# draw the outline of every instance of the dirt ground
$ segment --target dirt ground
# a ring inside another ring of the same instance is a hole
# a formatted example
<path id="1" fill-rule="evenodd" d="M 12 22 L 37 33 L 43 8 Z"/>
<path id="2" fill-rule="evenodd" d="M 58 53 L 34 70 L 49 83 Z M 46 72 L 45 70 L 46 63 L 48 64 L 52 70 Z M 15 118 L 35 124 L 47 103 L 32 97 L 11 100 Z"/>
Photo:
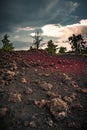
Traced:
<path id="1" fill-rule="evenodd" d="M 87 126 L 87 57 L 85 56 L 66 55 L 52 56 L 41 50 L 42 51 L 37 51 L 33 52 L 23 51 L 10 53 L 0 52 L 0 129 L 3 130 L 58 130 L 86 130 Z"/>

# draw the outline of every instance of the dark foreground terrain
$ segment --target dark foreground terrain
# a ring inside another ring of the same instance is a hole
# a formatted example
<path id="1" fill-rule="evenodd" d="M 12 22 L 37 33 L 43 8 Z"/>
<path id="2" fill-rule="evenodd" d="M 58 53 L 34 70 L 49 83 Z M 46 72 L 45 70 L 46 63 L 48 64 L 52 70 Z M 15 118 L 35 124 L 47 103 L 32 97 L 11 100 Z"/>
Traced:
<path id="1" fill-rule="evenodd" d="M 38 51 L 34 50 L 32 51 L 22 51 L 10 53 L 0 52 L 0 130 L 86 130 L 87 126 L 87 57 L 85 56 L 66 55 L 52 56 L 41 50 Z"/>

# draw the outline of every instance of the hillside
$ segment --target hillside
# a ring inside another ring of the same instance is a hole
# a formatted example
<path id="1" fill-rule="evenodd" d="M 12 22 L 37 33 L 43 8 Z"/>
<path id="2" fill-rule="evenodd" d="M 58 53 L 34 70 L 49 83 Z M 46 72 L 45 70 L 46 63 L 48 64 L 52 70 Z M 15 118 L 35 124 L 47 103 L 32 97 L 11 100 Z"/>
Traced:
<path id="1" fill-rule="evenodd" d="M 0 129 L 3 130 L 59 130 L 81 130 L 81 129 L 85 130 L 87 126 L 87 91 L 87 58 L 86 56 L 66 55 L 62 55 L 54 56 L 50 55 L 46 52 L 43 50 L 35 50 L 31 51 L 17 51 L 10 53 L 0 52 Z"/>

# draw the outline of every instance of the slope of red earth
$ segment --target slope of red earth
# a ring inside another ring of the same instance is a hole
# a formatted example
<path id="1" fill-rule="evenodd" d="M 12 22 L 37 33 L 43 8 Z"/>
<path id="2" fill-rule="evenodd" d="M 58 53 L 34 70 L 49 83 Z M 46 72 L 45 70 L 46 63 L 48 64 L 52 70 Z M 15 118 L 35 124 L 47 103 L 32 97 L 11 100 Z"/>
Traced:
<path id="1" fill-rule="evenodd" d="M 87 126 L 87 70 L 87 58 L 86 56 L 76 55 L 60 55 L 54 56 L 50 55 L 46 52 L 43 50 L 34 50 L 30 51 L 17 51 L 10 53 L 0 52 L 0 129 L 3 130 L 59 130 L 82 130 L 80 129 L 86 130 Z"/>

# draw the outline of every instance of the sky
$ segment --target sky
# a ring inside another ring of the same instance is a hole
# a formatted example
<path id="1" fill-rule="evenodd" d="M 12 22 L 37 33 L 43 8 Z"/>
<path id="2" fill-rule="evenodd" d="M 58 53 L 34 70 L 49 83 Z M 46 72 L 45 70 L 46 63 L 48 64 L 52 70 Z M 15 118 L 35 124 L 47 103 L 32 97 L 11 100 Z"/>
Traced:
<path id="1" fill-rule="evenodd" d="M 41 34 L 41 35 L 43 38 L 42 44 L 44 45 L 40 47 L 45 48 L 47 44 L 49 40 L 53 40 L 54 43 L 59 47 L 63 46 L 68 48 L 66 49 L 70 51 L 71 47 L 68 40 L 69 35 L 70 36 L 72 36 L 72 34 L 77 34 L 81 33 L 86 41 L 87 39 L 87 0 L 0 0 L 0 47 L 2 47 L 2 43 L 1 41 L 4 35 L 7 34 L 10 36 L 9 38 L 15 48 L 15 50 L 28 50 L 31 45 L 33 44 L 34 40 L 32 37 L 35 33 L 35 32 L 39 31 Z M 43 44 L 44 43 L 46 43 L 46 44 Z"/>

